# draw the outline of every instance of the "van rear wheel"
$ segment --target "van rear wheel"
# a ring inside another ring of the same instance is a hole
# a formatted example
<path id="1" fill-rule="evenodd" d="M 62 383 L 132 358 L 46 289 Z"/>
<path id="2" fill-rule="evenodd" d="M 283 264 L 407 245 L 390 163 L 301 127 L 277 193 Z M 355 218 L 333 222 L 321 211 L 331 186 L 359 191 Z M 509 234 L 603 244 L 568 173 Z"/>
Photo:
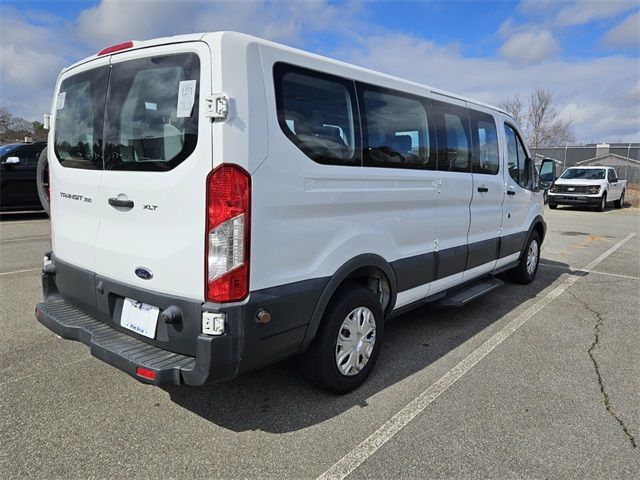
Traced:
<path id="1" fill-rule="evenodd" d="M 332 300 L 324 315 L 317 335 L 304 356 L 303 367 L 308 378 L 323 389 L 336 393 L 347 393 L 362 384 L 374 367 L 380 350 L 384 328 L 384 314 L 378 298 L 372 291 L 359 285 L 348 285 L 339 291 Z"/>

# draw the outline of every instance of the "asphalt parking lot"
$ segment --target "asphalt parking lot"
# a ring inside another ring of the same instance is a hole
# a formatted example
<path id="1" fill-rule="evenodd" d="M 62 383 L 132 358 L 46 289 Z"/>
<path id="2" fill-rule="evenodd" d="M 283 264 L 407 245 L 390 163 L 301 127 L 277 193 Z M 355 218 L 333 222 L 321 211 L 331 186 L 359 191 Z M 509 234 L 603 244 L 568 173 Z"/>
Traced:
<path id="1" fill-rule="evenodd" d="M 46 217 L 36 215 L 4 216 L 0 222 L 0 443 L 0 469 L 3 478 L 318 478 L 632 478 L 640 476 L 640 209 L 608 210 L 603 214 L 564 208 L 545 212 L 549 228 L 536 281 L 528 286 L 507 285 L 461 309 L 422 308 L 390 321 L 377 368 L 363 388 L 341 397 L 317 390 L 299 376 L 295 359 L 244 376 L 230 382 L 198 388 L 146 386 L 89 355 L 87 346 L 58 338 L 34 320 L 34 305 L 42 299 L 39 272 L 43 252 L 49 248 L 49 226 Z"/>

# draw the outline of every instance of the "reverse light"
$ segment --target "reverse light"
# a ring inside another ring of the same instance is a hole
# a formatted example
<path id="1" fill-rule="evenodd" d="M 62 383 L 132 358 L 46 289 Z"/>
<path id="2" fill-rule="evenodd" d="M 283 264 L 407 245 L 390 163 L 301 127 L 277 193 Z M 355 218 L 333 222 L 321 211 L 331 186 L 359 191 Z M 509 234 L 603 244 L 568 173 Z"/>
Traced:
<path id="1" fill-rule="evenodd" d="M 247 295 L 249 286 L 249 237 L 250 203 L 250 177 L 242 168 L 232 165 L 222 165 L 211 172 L 207 180 L 206 273 L 206 289 L 205 296 L 208 301 L 220 303 L 243 300 Z"/>
<path id="2" fill-rule="evenodd" d="M 125 50 L 132 48 L 133 48 L 133 43 L 132 41 L 128 41 L 126 42 L 125 42 L 110 46 L 103 49 L 99 52 L 98 52 L 97 56 L 100 56 L 113 53 L 120 51 Z"/>

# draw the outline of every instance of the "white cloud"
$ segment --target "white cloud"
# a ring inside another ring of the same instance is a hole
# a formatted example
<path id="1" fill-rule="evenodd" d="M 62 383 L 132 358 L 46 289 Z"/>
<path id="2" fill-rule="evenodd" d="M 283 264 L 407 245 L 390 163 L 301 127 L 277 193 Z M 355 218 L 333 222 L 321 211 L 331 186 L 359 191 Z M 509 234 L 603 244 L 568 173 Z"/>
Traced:
<path id="1" fill-rule="evenodd" d="M 40 118 L 41 114 L 49 110 L 56 78 L 62 68 L 69 63 L 69 56 L 73 56 L 76 51 L 68 35 L 62 35 L 61 31 L 66 27 L 64 21 L 58 17 L 55 22 L 50 18 L 41 19 L 37 24 L 24 21 L 19 12 L 8 8 L 0 8 L 0 105 L 7 108 L 15 114 L 33 118 Z"/>
<path id="2" fill-rule="evenodd" d="M 560 9 L 555 20 L 559 26 L 572 26 L 585 24 L 597 20 L 611 18 L 626 11 L 637 8 L 637 2 L 630 0 L 580 0 L 569 4 Z"/>
<path id="3" fill-rule="evenodd" d="M 507 60 L 499 58 L 471 58 L 463 56 L 457 48 L 445 45 L 438 45 L 422 39 L 405 35 L 388 34 L 381 36 L 370 36 L 360 44 L 342 52 L 339 56 L 344 60 L 366 67 L 409 79 L 476 99 L 491 104 L 497 104 L 509 96 L 518 95 L 525 98 L 535 86 L 545 86 L 553 92 L 561 118 L 574 120 L 578 140 L 583 142 L 624 140 L 639 141 L 640 120 L 637 111 L 637 102 L 630 101 L 630 97 L 637 93 L 640 76 L 635 59 L 616 56 L 572 62 L 556 59 L 546 60 L 530 65 L 514 65 Z"/>
<path id="4" fill-rule="evenodd" d="M 603 45 L 613 48 L 632 48 L 637 50 L 640 49 L 640 12 L 630 15 L 624 20 L 606 33 L 602 39 Z"/>
<path id="5" fill-rule="evenodd" d="M 346 30 L 359 8 L 358 3 L 337 6 L 329 4 L 327 0 L 311 0 L 295 2 L 261 1 L 237 1 L 229 0 L 214 2 L 163 0 L 154 1 L 148 0 L 102 0 L 99 4 L 82 12 L 78 18 L 77 25 L 80 38 L 95 49 L 126 40 L 142 40 L 176 34 L 211 31 L 232 30 L 255 35 L 275 41 L 297 44 L 305 42 L 305 36 L 320 31 Z"/>
<path id="6" fill-rule="evenodd" d="M 128 40 L 141 40 L 178 33 L 187 33 L 196 16 L 197 4 L 193 2 L 153 1 L 102 0 L 99 4 L 81 12 L 77 20 L 78 34 L 81 40 L 96 50 L 106 46 Z"/>
<path id="7" fill-rule="evenodd" d="M 533 86 L 546 86 L 554 92 L 562 117 L 574 119 L 579 141 L 640 140 L 640 122 L 637 112 L 640 90 L 640 76 L 636 58 L 613 56 L 570 62 L 558 58 L 559 45 L 548 27 L 535 30 L 531 24 L 520 25 L 507 21 L 501 30 L 504 43 L 498 56 L 491 58 L 465 57 L 459 44 L 443 44 L 417 37 L 390 32 L 384 25 L 367 23 L 360 4 L 337 4 L 322 0 L 304 2 L 244 1 L 207 3 L 197 2 L 165 2 L 104 0 L 97 6 L 85 9 L 77 19 L 42 18 L 35 12 L 20 12 L 0 8 L 0 70 L 1 74 L 0 105 L 25 118 L 38 119 L 41 113 L 49 109 L 56 77 L 61 68 L 108 45 L 130 39 L 141 39 L 196 31 L 237 30 L 327 54 L 327 44 L 321 40 L 330 35 L 334 46 L 330 56 L 495 104 L 514 94 L 527 95 Z"/>
<path id="8" fill-rule="evenodd" d="M 528 31 L 516 33 L 507 39 L 500 48 L 499 52 L 503 57 L 516 64 L 523 65 L 538 63 L 555 55 L 559 52 L 560 46 L 552 33 L 546 30 L 540 31 Z"/>

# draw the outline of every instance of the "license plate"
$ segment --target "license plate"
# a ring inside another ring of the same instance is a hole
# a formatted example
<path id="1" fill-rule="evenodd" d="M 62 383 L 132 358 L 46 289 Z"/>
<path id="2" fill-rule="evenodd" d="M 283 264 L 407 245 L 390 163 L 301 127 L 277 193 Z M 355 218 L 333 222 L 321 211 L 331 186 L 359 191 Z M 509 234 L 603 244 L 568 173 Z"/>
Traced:
<path id="1" fill-rule="evenodd" d="M 155 338 L 156 329 L 159 311 L 157 307 L 133 300 L 129 298 L 125 298 L 123 304 L 122 312 L 120 322 L 121 326 L 149 338 Z"/>

